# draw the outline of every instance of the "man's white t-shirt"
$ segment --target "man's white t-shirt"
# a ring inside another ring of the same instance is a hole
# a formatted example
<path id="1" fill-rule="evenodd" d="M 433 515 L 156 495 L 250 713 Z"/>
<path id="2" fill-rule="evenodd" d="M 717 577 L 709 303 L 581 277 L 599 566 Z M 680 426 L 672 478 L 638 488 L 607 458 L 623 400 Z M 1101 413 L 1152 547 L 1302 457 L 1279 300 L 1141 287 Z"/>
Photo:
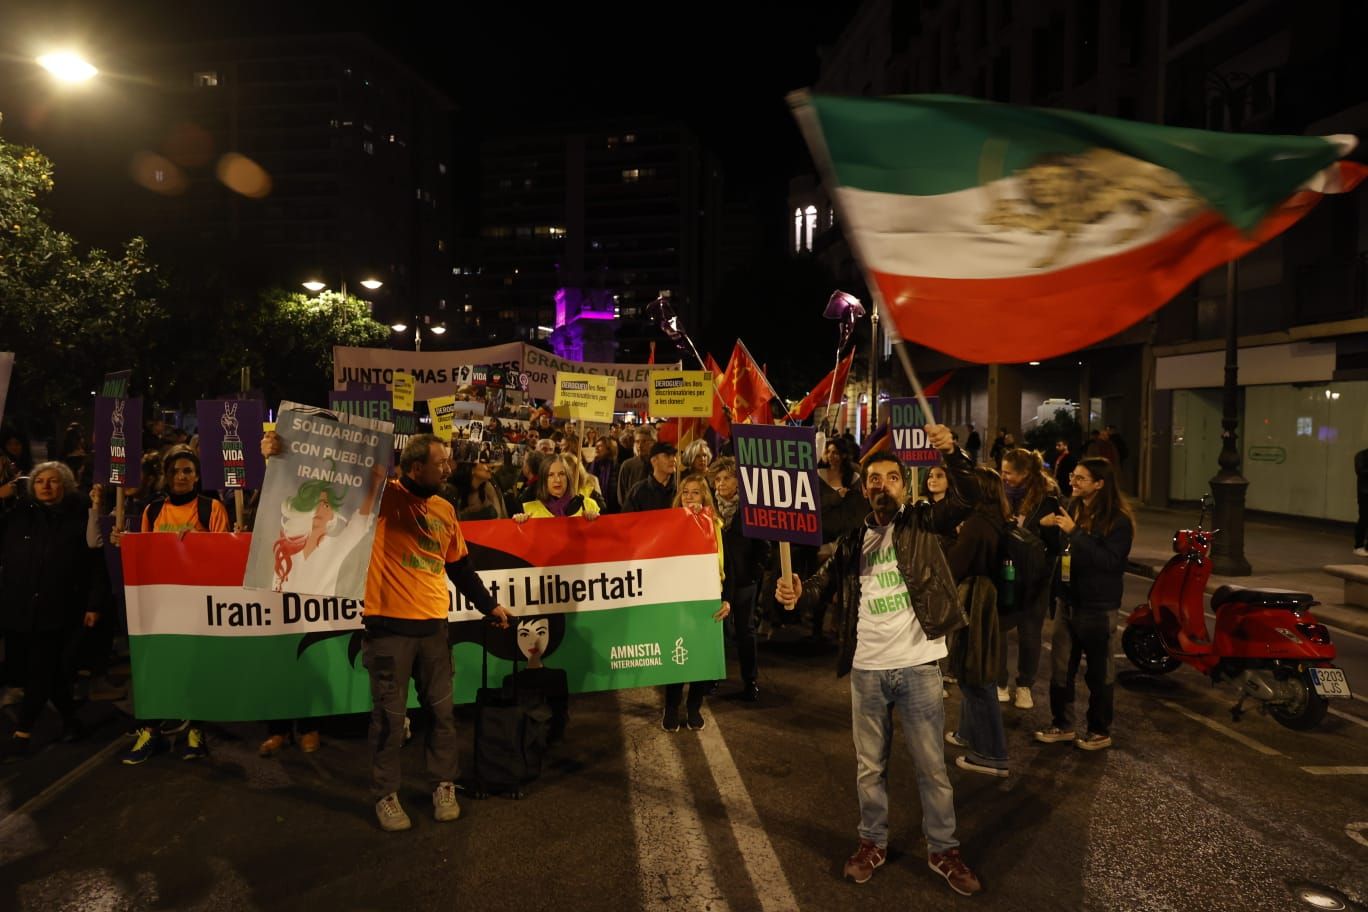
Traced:
<path id="1" fill-rule="evenodd" d="M 854 669 L 877 671 L 897 669 L 931 662 L 948 655 L 944 637 L 928 639 L 912 608 L 906 584 L 898 570 L 893 523 L 880 528 L 866 528 L 863 537 L 860 573 L 860 598 L 856 650 L 853 662 Z"/>

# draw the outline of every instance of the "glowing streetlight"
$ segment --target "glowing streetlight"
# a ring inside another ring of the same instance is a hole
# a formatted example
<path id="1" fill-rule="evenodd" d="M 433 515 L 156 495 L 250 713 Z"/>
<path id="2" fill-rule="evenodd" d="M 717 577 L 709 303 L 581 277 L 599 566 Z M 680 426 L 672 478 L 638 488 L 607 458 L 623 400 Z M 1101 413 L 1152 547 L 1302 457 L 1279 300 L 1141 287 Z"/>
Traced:
<path id="1" fill-rule="evenodd" d="M 84 82 L 97 75 L 98 70 L 81 56 L 72 52 L 58 52 L 37 57 L 37 62 L 59 81 L 75 83 Z"/>
<path id="2" fill-rule="evenodd" d="M 380 280 L 373 278 L 368 278 L 363 280 L 359 283 L 365 288 L 372 291 L 377 290 L 382 287 L 384 283 Z"/>
<path id="3" fill-rule="evenodd" d="M 311 292 L 316 293 L 320 292 L 326 288 L 325 283 L 315 280 L 310 280 L 302 283 L 302 287 Z"/>
<path id="4" fill-rule="evenodd" d="M 394 332 L 399 333 L 406 331 L 408 327 L 405 323 L 401 322 L 397 322 L 393 324 L 392 323 L 391 328 Z"/>
<path id="5" fill-rule="evenodd" d="M 440 324 L 429 327 L 429 328 L 432 333 L 436 335 L 441 335 L 446 332 L 446 328 L 443 324 Z"/>

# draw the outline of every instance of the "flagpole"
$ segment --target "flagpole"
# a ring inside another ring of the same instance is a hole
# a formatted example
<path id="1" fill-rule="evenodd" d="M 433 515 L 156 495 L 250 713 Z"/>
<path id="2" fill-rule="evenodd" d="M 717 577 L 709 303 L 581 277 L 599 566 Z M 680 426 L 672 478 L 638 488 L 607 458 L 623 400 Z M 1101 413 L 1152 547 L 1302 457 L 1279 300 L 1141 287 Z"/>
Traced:
<path id="1" fill-rule="evenodd" d="M 806 88 L 789 93 L 787 99 L 800 129 L 814 153 L 813 157 L 842 226 L 851 224 L 837 189 L 839 185 L 835 176 L 828 147 L 819 120 L 814 116 L 799 115 L 800 108 L 811 108 L 811 92 Z M 890 333 L 901 364 L 911 384 L 914 394 L 928 421 L 934 421 L 934 416 L 896 326 L 885 306 L 877 283 L 872 277 L 855 232 L 842 228 L 843 233 L 861 267 L 877 313 L 887 324 L 885 332 Z M 871 404 L 871 424 L 877 424 L 877 401 Z"/>

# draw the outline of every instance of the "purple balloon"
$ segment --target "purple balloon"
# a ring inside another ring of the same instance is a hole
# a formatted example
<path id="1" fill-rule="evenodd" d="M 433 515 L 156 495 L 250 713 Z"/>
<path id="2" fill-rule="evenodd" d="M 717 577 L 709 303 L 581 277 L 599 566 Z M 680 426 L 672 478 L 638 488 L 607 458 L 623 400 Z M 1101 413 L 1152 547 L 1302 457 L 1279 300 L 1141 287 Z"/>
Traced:
<path id="1" fill-rule="evenodd" d="M 866 311 L 859 299 L 848 293 L 836 289 L 831 295 L 824 312 L 824 317 L 828 319 L 847 321 L 852 321 L 866 315 Z"/>

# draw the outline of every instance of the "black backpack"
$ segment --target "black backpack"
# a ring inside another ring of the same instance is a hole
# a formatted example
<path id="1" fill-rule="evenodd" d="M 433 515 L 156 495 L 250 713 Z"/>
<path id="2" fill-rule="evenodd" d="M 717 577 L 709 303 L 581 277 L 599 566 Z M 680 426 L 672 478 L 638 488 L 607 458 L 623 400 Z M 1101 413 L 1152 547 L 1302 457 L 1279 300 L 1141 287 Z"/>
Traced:
<path id="1" fill-rule="evenodd" d="M 197 497 L 197 510 L 199 522 L 203 530 L 207 531 L 211 529 L 212 506 L 214 499 L 200 493 Z M 147 506 L 146 513 L 149 528 L 155 530 L 156 522 L 167 499 L 163 497 L 154 501 Z"/>
<path id="2" fill-rule="evenodd" d="M 997 584 L 999 614 L 1009 614 L 1022 610 L 1049 582 L 1052 566 L 1046 545 L 1039 535 L 1014 523 L 1008 523 L 999 541 Z M 1007 581 L 1005 569 L 1009 560 L 1012 566 L 1014 579 Z"/>

